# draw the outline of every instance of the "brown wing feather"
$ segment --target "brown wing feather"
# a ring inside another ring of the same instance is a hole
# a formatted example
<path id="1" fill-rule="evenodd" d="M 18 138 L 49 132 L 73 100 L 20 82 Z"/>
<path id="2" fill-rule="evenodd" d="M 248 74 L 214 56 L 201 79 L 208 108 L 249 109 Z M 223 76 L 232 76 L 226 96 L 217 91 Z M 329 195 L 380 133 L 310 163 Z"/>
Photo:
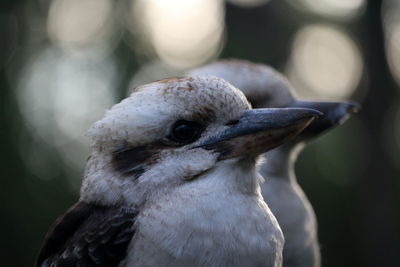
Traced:
<path id="1" fill-rule="evenodd" d="M 62 216 L 56 220 L 46 236 L 38 258 L 36 266 L 118 266 L 118 264 L 126 255 L 126 249 L 134 233 L 134 222 L 138 212 L 135 208 L 101 206 L 84 202 L 78 202 Z"/>

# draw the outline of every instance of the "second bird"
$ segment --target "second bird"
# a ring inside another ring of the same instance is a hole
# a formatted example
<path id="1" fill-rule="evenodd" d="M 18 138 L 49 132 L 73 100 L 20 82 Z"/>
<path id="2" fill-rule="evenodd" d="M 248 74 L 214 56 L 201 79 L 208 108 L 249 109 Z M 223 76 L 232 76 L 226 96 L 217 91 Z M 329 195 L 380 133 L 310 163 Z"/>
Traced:
<path id="1" fill-rule="evenodd" d="M 318 136 L 323 132 L 344 122 L 358 108 L 355 104 L 347 102 L 322 102 L 300 101 L 295 98 L 291 85 L 284 76 L 270 67 L 262 64 L 256 64 L 241 60 L 223 60 L 191 71 L 190 75 L 214 75 L 224 79 L 242 91 L 254 107 L 304 107 L 311 108 L 321 111 L 324 115 L 315 121 L 291 142 L 266 153 L 266 161 L 261 167 L 260 172 L 268 181 L 262 185 L 262 195 L 277 219 L 282 229 L 285 239 L 283 254 L 283 267 L 317 267 L 321 265 L 320 252 L 317 234 L 317 224 L 315 215 L 311 205 L 297 181 L 294 170 L 295 160 L 306 142 Z"/>

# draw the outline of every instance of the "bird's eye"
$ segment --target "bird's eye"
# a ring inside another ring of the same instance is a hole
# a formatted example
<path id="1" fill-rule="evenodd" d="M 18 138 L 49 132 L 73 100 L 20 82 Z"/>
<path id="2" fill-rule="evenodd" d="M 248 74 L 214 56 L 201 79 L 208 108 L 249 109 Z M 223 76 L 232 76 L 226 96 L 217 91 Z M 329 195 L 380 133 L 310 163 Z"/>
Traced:
<path id="1" fill-rule="evenodd" d="M 179 120 L 173 126 L 171 130 L 171 132 L 168 138 L 175 142 L 184 144 L 188 144 L 193 142 L 199 138 L 202 132 L 203 128 L 201 125 L 193 121 Z"/>

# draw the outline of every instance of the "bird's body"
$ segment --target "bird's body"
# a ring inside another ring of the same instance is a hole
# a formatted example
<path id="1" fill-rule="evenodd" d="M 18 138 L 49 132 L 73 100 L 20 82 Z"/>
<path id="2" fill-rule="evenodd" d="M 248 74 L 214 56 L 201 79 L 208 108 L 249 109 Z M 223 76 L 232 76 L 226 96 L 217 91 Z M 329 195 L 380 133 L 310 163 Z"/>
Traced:
<path id="1" fill-rule="evenodd" d="M 171 195 L 162 196 L 156 203 L 148 204 L 151 206 L 137 218 L 138 231 L 131 252 L 128 256 L 128 263 L 136 263 L 140 266 L 157 266 L 161 261 L 166 266 L 280 266 L 282 261 L 281 254 L 283 243 L 283 237 L 278 224 L 263 200 L 256 186 L 258 178 L 251 166 L 255 163 L 244 164 L 238 168 L 236 163 L 220 165 L 207 174 L 207 180 L 200 177 L 191 183 L 186 184 Z M 237 182 L 227 189 L 227 180 Z"/>
<path id="2" fill-rule="evenodd" d="M 56 222 L 47 235 L 37 263 L 38 266 L 247 266 L 282 266 L 282 249 L 284 241 L 281 230 L 274 217 L 262 198 L 260 190 L 261 177 L 257 174 L 256 167 L 260 153 L 279 145 L 300 132 L 320 113 L 309 109 L 266 109 L 250 110 L 250 106 L 241 92 L 221 79 L 214 77 L 191 77 L 162 80 L 140 87 L 129 97 L 109 110 L 104 117 L 93 125 L 89 132 L 92 142 L 92 151 L 82 183 L 80 201 Z"/>
<path id="3" fill-rule="evenodd" d="M 264 156 L 265 160 L 260 169 L 260 173 L 267 181 L 261 185 L 262 195 L 268 205 L 275 216 L 284 234 L 285 242 L 283 253 L 283 267 L 319 267 L 321 263 L 320 250 L 318 241 L 316 216 L 310 203 L 302 189 L 299 185 L 294 171 L 294 167 L 297 156 L 304 146 L 305 142 L 317 136 L 322 132 L 339 124 L 353 111 L 355 105 L 348 103 L 308 102 L 296 100 L 293 90 L 288 80 L 282 75 L 271 67 L 261 64 L 256 64 L 241 60 L 224 60 L 189 71 L 189 75 L 214 75 L 224 79 L 238 88 L 244 93 L 254 107 L 307 107 L 321 111 L 325 115 L 317 119 L 292 141 L 267 152 Z"/>
<path id="4" fill-rule="evenodd" d="M 283 147 L 274 149 L 265 155 L 267 163 L 261 166 L 260 173 L 269 180 L 261 186 L 262 190 L 262 194 L 265 200 L 278 220 L 280 225 L 284 232 L 286 241 L 284 249 L 285 261 L 285 267 L 310 266 L 319 266 L 321 261 L 317 230 L 317 223 L 315 214 L 311 204 L 297 181 L 294 170 L 295 159 L 302 146 L 301 144 L 297 150 L 285 145 Z"/>

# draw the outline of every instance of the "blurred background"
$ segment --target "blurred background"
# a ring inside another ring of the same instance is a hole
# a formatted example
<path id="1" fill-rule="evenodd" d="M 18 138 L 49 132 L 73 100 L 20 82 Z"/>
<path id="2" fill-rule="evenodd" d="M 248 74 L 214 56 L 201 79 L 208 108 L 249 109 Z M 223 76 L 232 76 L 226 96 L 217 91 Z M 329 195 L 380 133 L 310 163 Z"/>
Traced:
<path id="1" fill-rule="evenodd" d="M 362 111 L 348 122 L 309 145 L 301 155 L 296 166 L 299 180 L 314 206 L 318 218 L 323 266 L 400 266 L 400 110 L 400 0 L 278 0 L 53 0 L 2 0 L 0 4 L 0 108 L 1 159 L 0 200 L 1 205 L 0 234 L 0 256 L 3 266 L 32 266 L 45 232 L 55 219 L 77 200 L 82 173 L 88 153 L 89 142 L 85 135 L 87 128 L 115 103 L 124 98 L 129 90 L 140 84 L 164 77 L 177 75 L 188 69 L 222 58 L 239 58 L 270 64 L 287 75 L 301 96 L 330 100 L 350 99 L 362 103 Z"/>

